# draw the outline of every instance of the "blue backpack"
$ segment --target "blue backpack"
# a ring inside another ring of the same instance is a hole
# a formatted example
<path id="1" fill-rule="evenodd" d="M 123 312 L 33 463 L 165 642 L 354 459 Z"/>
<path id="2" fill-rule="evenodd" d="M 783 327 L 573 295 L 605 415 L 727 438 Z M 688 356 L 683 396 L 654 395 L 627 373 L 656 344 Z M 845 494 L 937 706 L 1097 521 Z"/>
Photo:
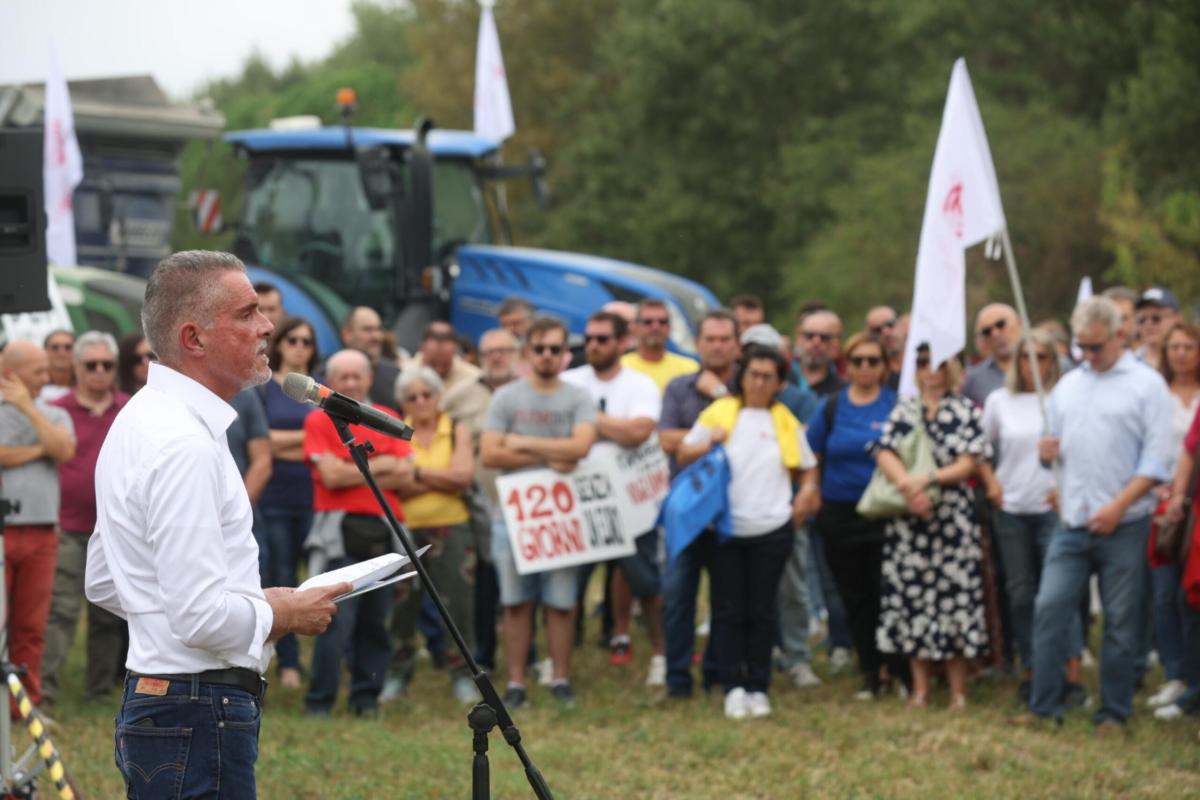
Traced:
<path id="1" fill-rule="evenodd" d="M 665 530 L 668 558 L 673 559 L 710 526 L 716 529 L 719 539 L 723 541 L 732 536 L 732 526 L 727 491 L 731 473 L 725 448 L 715 444 L 704 456 L 681 471 L 672 482 L 670 490 L 660 512 L 659 523 Z"/>

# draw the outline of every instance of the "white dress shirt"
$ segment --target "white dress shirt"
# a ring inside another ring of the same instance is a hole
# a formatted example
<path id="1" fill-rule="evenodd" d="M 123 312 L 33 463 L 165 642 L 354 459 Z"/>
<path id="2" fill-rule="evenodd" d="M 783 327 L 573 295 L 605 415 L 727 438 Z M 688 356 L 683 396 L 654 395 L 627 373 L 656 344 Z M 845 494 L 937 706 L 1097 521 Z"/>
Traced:
<path id="1" fill-rule="evenodd" d="M 233 408 L 201 384 L 168 367 L 153 362 L 146 385 L 119 412 L 101 450 L 96 469 L 97 525 L 87 547 L 86 592 L 88 599 L 128 620 L 130 641 L 126 667 L 132 671 L 151 674 L 189 673 L 235 666 L 265 672 L 274 648 L 266 643 L 274 615 L 260 586 L 257 545 L 252 535 L 252 510 L 244 485 L 227 446 L 226 431 L 237 415 Z"/>

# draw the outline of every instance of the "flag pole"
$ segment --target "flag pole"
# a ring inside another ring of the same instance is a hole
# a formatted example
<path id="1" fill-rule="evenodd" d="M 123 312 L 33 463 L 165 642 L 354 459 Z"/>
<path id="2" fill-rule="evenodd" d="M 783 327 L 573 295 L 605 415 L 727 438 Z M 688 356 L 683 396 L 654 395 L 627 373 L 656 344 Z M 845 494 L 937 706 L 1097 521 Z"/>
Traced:
<path id="1" fill-rule="evenodd" d="M 1030 336 L 1032 329 L 1018 273 L 1008 229 L 1006 225 L 1001 230 L 1001 241 L 1008 273 L 1020 321 L 1024 332 L 1021 343 L 1029 363 L 1038 399 L 1043 422 L 1043 434 L 1049 435 L 1046 407 L 1045 392 L 1037 362 L 1035 350 Z"/>

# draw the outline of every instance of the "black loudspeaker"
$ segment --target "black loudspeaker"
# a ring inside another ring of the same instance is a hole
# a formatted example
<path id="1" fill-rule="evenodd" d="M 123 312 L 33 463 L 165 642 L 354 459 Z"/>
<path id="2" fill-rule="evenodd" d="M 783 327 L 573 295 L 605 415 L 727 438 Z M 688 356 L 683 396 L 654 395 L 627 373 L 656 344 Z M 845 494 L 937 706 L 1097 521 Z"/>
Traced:
<path id="1" fill-rule="evenodd" d="M 0 313 L 17 313 L 49 310 L 51 306 L 47 290 L 47 258 L 45 248 L 46 217 L 44 212 L 42 163 L 43 135 L 41 128 L 29 129 L 0 129 Z"/>

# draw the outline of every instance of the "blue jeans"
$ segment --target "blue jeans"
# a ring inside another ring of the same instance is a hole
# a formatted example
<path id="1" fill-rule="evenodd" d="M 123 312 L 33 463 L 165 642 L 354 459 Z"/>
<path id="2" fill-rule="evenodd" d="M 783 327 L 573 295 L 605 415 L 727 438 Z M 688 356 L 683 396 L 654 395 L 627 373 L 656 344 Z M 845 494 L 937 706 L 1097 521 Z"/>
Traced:
<path id="1" fill-rule="evenodd" d="M 256 797 L 255 774 L 262 707 L 256 697 L 241 689 L 199 684 L 195 681 L 170 681 L 163 696 L 136 693 L 138 678 L 126 678 L 121 705 L 115 719 L 115 762 L 124 779 L 128 798 L 157 800 L 194 797 L 242 799 Z"/>
<path id="2" fill-rule="evenodd" d="M 305 695 L 305 706 L 311 712 L 326 712 L 332 709 L 338 692 L 344 655 L 349 660 L 351 672 L 349 705 L 352 710 L 369 710 L 377 707 L 377 698 L 381 690 L 390 659 L 390 644 L 386 621 L 393 602 L 393 591 L 385 588 L 362 594 L 339 603 L 337 612 L 325 632 L 317 637 L 314 644 L 310 685 Z M 336 569 L 352 563 L 348 558 L 331 561 L 329 569 Z"/>
<path id="3" fill-rule="evenodd" d="M 794 536 L 792 523 L 789 519 L 782 527 L 763 535 L 733 538 L 717 545 L 710 570 L 712 585 L 713 612 L 712 625 L 717 643 L 715 649 L 721 683 L 727 692 L 740 687 L 749 692 L 767 692 L 771 676 L 771 650 L 776 632 L 779 582 L 793 548 Z"/>
<path id="4" fill-rule="evenodd" d="M 853 644 L 845 609 L 838 591 L 836 582 L 826 560 L 822 536 L 809 536 L 810 557 L 808 567 L 808 582 L 811 600 L 810 611 L 819 613 L 823 608 L 826 613 L 826 620 L 828 631 L 828 649 L 839 648 L 851 649 Z"/>
<path id="5" fill-rule="evenodd" d="M 1184 593 L 1180 590 L 1177 597 L 1177 606 L 1182 625 L 1182 637 L 1181 678 L 1187 685 L 1187 691 L 1175 703 L 1188 714 L 1200 714 L 1200 609 L 1189 604 Z"/>
<path id="6" fill-rule="evenodd" d="M 811 617 L 810 605 L 811 597 L 808 586 L 809 576 L 813 574 L 809 567 L 810 546 L 808 541 L 810 537 L 810 528 L 806 525 L 796 530 L 792 551 L 784 568 L 778 591 L 779 621 L 778 641 L 783 655 L 783 665 L 785 669 L 810 662 L 811 656 L 808 640 Z"/>
<path id="7" fill-rule="evenodd" d="M 1085 528 L 1060 528 L 1051 540 L 1035 605 L 1033 641 L 1034 673 L 1030 709 L 1041 717 L 1062 717 L 1063 663 L 1069 654 L 1069 632 L 1072 621 L 1078 619 L 1078 605 L 1092 572 L 1098 573 L 1104 621 L 1100 671 L 1100 706 L 1094 716 L 1095 722 L 1114 721 L 1122 724 L 1131 715 L 1136 676 L 1135 665 L 1141 625 L 1140 606 L 1150 518 L 1146 517 L 1121 524 L 1108 536 L 1093 535 Z"/>
<path id="8" fill-rule="evenodd" d="M 260 545 L 260 562 L 266 565 L 261 572 L 261 582 L 264 587 L 292 587 L 298 584 L 297 568 L 303 543 L 312 526 L 313 514 L 312 509 L 263 506 L 259 506 L 259 513 L 265 546 Z M 276 651 L 279 668 L 299 668 L 299 654 L 297 637 L 290 633 L 277 640 Z"/>
<path id="9" fill-rule="evenodd" d="M 1055 512 L 1016 514 L 994 510 L 994 536 L 1006 574 L 1006 584 L 1013 634 L 1022 665 L 1027 669 L 1033 669 L 1033 635 L 1034 605 L 1042 575 L 1047 552 L 1054 534 L 1061 524 Z M 1069 630 L 1068 656 L 1079 656 L 1082 646 L 1082 628 L 1077 613 Z"/>
<path id="10" fill-rule="evenodd" d="M 701 569 L 709 569 L 717 536 L 710 530 L 706 530 L 674 559 L 667 562 L 663 572 L 663 614 L 667 667 L 667 689 L 671 696 L 690 696 L 693 690 L 692 661 L 695 643 L 696 609 L 696 598 L 699 587 Z M 710 635 L 702 664 L 704 688 L 717 683 L 716 665 L 713 653 L 715 635 Z"/>
<path id="11" fill-rule="evenodd" d="M 1176 563 L 1150 569 L 1153 592 L 1153 624 L 1158 653 L 1168 680 L 1182 680 L 1184 648 L 1183 621 L 1180 607 L 1182 592 L 1181 586 L 1182 566 Z"/>

